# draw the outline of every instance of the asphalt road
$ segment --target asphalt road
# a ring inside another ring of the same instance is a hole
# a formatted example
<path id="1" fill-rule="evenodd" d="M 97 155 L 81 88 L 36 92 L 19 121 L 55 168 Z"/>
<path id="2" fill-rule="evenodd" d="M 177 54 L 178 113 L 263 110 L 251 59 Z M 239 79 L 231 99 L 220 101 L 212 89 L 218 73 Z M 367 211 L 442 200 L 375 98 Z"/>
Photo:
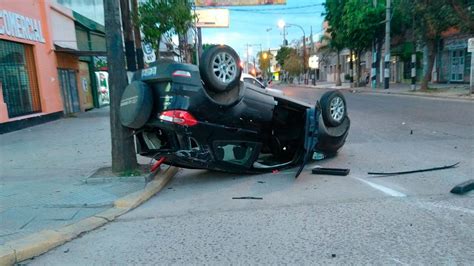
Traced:
<path id="1" fill-rule="evenodd" d="M 295 169 L 264 175 L 234 175 L 196 170 L 182 170 L 163 191 L 142 206 L 99 229 L 28 262 L 33 265 L 96 264 L 302 264 L 471 264 L 474 253 L 474 191 L 462 196 L 450 194 L 450 189 L 457 184 L 474 177 L 474 104 L 470 102 L 402 96 L 345 93 L 352 125 L 347 142 L 336 158 L 311 163 L 298 179 L 293 178 Z M 367 175 L 367 171 L 398 171 L 447 165 L 460 161 L 459 167 L 447 170 L 388 177 L 374 177 Z M 351 168 L 351 175 L 344 177 L 310 175 L 310 169 L 316 165 Z M 295 88 L 286 88 L 285 92 L 289 95 L 313 102 L 322 94 L 321 90 Z M 259 196 L 263 200 L 231 200 L 237 196 Z"/>

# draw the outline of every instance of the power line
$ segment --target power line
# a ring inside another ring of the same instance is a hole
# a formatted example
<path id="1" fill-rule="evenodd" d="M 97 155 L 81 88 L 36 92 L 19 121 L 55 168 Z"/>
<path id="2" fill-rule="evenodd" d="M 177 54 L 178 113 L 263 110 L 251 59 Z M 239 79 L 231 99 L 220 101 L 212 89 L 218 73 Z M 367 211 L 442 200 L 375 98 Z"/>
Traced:
<path id="1" fill-rule="evenodd" d="M 314 4 L 298 6 L 290 7 L 286 7 L 262 8 L 248 8 L 250 9 L 242 8 L 228 8 L 229 10 L 234 11 L 279 11 L 290 10 L 307 8 L 314 7 L 323 6 L 322 2 L 318 4 Z M 219 6 L 220 7 L 205 7 L 208 8 L 223 8 Z"/>

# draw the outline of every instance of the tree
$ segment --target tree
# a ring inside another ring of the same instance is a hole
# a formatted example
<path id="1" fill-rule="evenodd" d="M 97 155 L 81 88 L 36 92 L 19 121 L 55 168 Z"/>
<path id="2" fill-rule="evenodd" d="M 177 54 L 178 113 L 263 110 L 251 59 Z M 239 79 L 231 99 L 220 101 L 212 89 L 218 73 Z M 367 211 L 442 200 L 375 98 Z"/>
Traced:
<path id="1" fill-rule="evenodd" d="M 109 76 L 110 96 L 111 100 L 110 107 L 110 119 L 112 150 L 112 171 L 115 173 L 124 174 L 132 171 L 137 168 L 137 163 L 134 145 L 134 139 L 132 130 L 121 125 L 119 117 L 120 100 L 123 92 L 127 84 L 127 78 L 125 64 L 124 46 L 122 34 L 122 28 L 120 22 L 120 17 L 118 1 L 105 1 L 104 5 L 107 57 Z"/>
<path id="2" fill-rule="evenodd" d="M 141 4 L 138 9 L 138 14 L 135 14 L 135 21 L 140 27 L 144 35 L 144 40 L 152 45 L 157 54 L 157 58 L 159 58 L 159 48 L 162 36 L 169 36 L 173 34 L 180 34 L 184 35 L 191 26 L 194 16 L 191 12 L 191 1 L 173 0 L 150 0 Z"/>
<path id="3" fill-rule="evenodd" d="M 428 90 L 428 83 L 431 79 L 431 75 L 433 68 L 437 50 L 438 51 L 442 33 L 454 27 L 459 28 L 464 27 L 463 21 L 459 17 L 452 5 L 453 1 L 451 0 L 413 0 L 413 13 L 416 20 L 415 25 L 415 31 L 420 41 L 426 45 L 428 52 L 428 66 L 424 75 L 420 88 L 422 90 Z"/>
<path id="4" fill-rule="evenodd" d="M 324 6 L 326 10 L 325 15 L 325 20 L 329 23 L 328 33 L 330 34 L 322 37 L 322 42 L 326 44 L 324 48 L 331 52 L 335 52 L 337 56 L 336 69 L 336 86 L 341 86 L 340 71 L 341 71 L 340 64 L 340 52 L 345 48 L 346 44 L 345 30 L 343 21 L 344 7 L 346 3 L 346 0 L 326 0 Z"/>
<path id="5" fill-rule="evenodd" d="M 357 69 L 355 82 L 358 87 L 361 75 L 360 64 L 360 55 L 372 45 L 375 38 L 381 31 L 381 23 L 384 19 L 384 8 L 378 4 L 375 8 L 371 2 L 360 0 L 348 0 L 344 6 L 344 13 L 342 17 L 342 24 L 345 32 L 344 36 L 346 40 L 347 47 L 355 52 L 356 63 Z"/>
<path id="6" fill-rule="evenodd" d="M 283 67 L 287 58 L 291 53 L 295 52 L 295 49 L 290 47 L 284 46 L 282 46 L 278 51 L 276 56 L 275 58 L 280 66 Z"/>
<path id="7" fill-rule="evenodd" d="M 290 76 L 296 76 L 302 73 L 302 58 L 295 52 L 297 51 L 291 51 L 291 52 L 287 57 L 284 62 L 283 67 L 284 70 L 288 72 Z"/>
<path id="8" fill-rule="evenodd" d="M 265 77 L 267 77 L 269 72 L 271 59 L 273 58 L 273 56 L 270 52 L 266 51 L 262 51 L 264 52 L 258 52 L 257 57 L 258 55 L 258 61 L 259 67 L 262 73 L 266 73 Z"/>

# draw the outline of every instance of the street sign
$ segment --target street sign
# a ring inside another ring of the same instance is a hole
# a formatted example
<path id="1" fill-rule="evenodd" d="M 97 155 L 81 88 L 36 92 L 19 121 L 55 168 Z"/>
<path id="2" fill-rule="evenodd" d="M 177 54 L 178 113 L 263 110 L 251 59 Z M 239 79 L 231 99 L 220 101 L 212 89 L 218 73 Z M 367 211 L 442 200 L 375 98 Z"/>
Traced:
<path id="1" fill-rule="evenodd" d="M 265 5 L 286 5 L 286 0 L 195 0 L 195 5 L 199 7 L 220 6 L 244 6 Z"/>
<path id="2" fill-rule="evenodd" d="M 228 28 L 229 26 L 229 10 L 227 9 L 197 9 L 196 12 L 197 18 L 196 27 L 207 28 Z"/>
<path id="3" fill-rule="evenodd" d="M 473 53 L 474 53 L 474 38 L 470 38 L 469 40 L 468 38 L 468 52 Z"/>
<path id="4" fill-rule="evenodd" d="M 155 62 L 156 60 L 155 50 L 153 49 L 151 44 L 147 43 L 142 43 L 142 46 L 144 55 L 144 59 L 145 63 L 149 64 L 150 63 Z"/>

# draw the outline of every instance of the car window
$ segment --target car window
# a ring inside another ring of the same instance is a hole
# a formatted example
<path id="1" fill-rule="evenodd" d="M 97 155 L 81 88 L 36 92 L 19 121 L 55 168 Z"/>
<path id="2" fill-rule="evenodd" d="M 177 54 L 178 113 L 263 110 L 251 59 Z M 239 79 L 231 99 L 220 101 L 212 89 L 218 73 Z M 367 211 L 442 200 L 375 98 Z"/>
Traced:
<path id="1" fill-rule="evenodd" d="M 252 78 L 244 78 L 244 80 L 243 78 L 244 82 L 249 83 L 253 85 L 257 86 L 261 88 L 265 88 L 266 87 L 257 80 Z"/>
<path id="2" fill-rule="evenodd" d="M 233 164 L 244 166 L 249 166 L 253 160 L 256 146 L 255 143 L 241 142 L 217 141 L 214 144 L 215 153 L 217 158 L 217 160 Z"/>

